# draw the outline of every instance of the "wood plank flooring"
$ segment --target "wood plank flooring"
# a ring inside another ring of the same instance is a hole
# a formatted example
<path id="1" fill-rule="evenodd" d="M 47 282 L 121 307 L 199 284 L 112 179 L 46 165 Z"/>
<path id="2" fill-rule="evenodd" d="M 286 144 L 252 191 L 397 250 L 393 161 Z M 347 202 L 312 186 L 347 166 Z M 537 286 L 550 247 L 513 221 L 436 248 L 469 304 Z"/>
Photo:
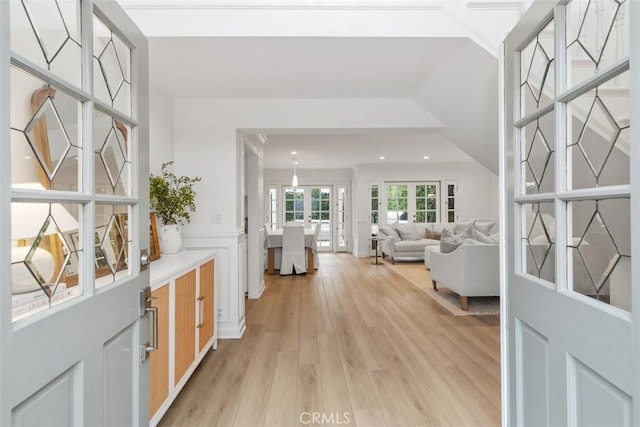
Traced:
<path id="1" fill-rule="evenodd" d="M 266 290 L 261 300 L 247 300 L 247 330 L 241 340 L 220 340 L 218 350 L 209 353 L 162 420 L 160 426 L 281 426 L 304 425 L 411 426 L 500 426 L 500 381 L 499 320 L 497 316 L 454 317 L 421 291 L 384 265 L 371 265 L 370 259 L 344 254 L 321 254 L 318 274 L 297 276 L 266 276 Z"/>

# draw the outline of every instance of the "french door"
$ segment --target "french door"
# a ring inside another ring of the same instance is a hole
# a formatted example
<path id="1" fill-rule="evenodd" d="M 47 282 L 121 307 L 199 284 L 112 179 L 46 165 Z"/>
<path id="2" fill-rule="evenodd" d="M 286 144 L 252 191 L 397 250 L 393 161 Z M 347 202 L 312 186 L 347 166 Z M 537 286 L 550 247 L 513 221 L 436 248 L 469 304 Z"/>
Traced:
<path id="1" fill-rule="evenodd" d="M 307 227 L 312 227 L 319 223 L 321 224 L 321 231 L 318 240 L 318 250 L 323 251 L 334 251 L 334 246 L 332 212 L 332 194 L 333 186 L 300 186 L 295 188 L 283 186 L 284 208 L 284 222 L 294 221 L 303 223 Z"/>
<path id="2" fill-rule="evenodd" d="M 422 183 L 386 183 L 386 214 L 388 223 L 434 223 L 440 221 L 440 209 L 439 182 L 426 182 Z"/>
<path id="3" fill-rule="evenodd" d="M 0 353 L 0 425 L 142 425 L 148 422 L 148 363 L 141 362 L 149 335 L 141 291 L 149 284 L 148 272 L 140 266 L 141 250 L 149 245 L 148 184 L 148 139 L 147 40 L 114 0 L 60 0 L 43 1 L 9 0 L 0 2 L 0 114 L 0 212 L 1 222 Z"/>
<path id="4" fill-rule="evenodd" d="M 640 2 L 628 0 L 604 1 L 535 1 L 504 43 L 504 138 L 501 155 L 501 174 L 505 191 L 503 211 L 506 234 L 504 250 L 503 346 L 505 425 L 629 426 L 638 424 L 640 387 L 638 332 L 640 270 L 636 259 L 640 241 L 638 222 L 640 215 L 640 135 L 635 129 L 640 120 Z"/>

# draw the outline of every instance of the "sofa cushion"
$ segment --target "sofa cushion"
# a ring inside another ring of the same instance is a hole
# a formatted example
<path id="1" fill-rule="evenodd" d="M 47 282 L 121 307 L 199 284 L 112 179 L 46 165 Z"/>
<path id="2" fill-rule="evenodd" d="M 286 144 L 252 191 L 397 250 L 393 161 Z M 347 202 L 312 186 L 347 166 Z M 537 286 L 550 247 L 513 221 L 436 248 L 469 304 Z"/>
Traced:
<path id="1" fill-rule="evenodd" d="M 379 226 L 379 230 L 383 232 L 384 234 L 388 236 L 400 238 L 400 236 L 397 231 L 396 228 L 395 224 L 384 224 Z"/>
<path id="2" fill-rule="evenodd" d="M 433 224 L 429 224 L 429 229 L 435 232 L 440 233 L 445 229 L 447 229 L 452 232 L 454 231 L 455 224 L 453 223 L 431 223 Z"/>
<path id="3" fill-rule="evenodd" d="M 406 224 L 401 224 L 397 225 L 397 230 L 400 236 L 403 241 L 408 240 L 413 241 L 421 239 L 424 235 L 424 232 L 420 235 L 417 230 L 415 224 L 411 223 Z"/>
<path id="4" fill-rule="evenodd" d="M 452 233 L 448 230 L 445 229 L 442 234 L 440 241 L 440 253 L 448 253 L 452 252 L 460 246 L 463 242 L 466 237 L 462 237 L 461 235 L 457 235 Z"/>
<path id="5" fill-rule="evenodd" d="M 425 237 L 426 239 L 437 240 L 439 241 L 441 238 L 442 233 L 440 233 L 426 229 L 425 233 Z"/>
<path id="6" fill-rule="evenodd" d="M 437 245 L 440 243 L 435 240 L 422 239 L 418 240 L 405 240 L 399 241 L 395 243 L 395 252 L 415 252 L 419 254 L 415 256 L 423 256 L 425 246 L 432 245 Z"/>
<path id="7" fill-rule="evenodd" d="M 419 238 L 424 238 L 427 230 L 430 230 L 429 225 L 426 223 L 414 223 L 414 225 L 419 236 Z"/>
<path id="8" fill-rule="evenodd" d="M 472 227 L 474 225 L 475 221 L 476 220 L 471 220 L 467 221 L 459 221 L 455 222 L 454 227 L 454 234 L 458 235 L 460 234 L 467 229 Z"/>
<path id="9" fill-rule="evenodd" d="M 482 232 L 475 228 L 471 228 L 472 235 L 472 239 L 473 239 L 482 243 L 489 244 L 495 244 L 499 242 L 490 236 L 486 235 Z"/>
<path id="10" fill-rule="evenodd" d="M 496 223 L 492 221 L 480 221 L 476 220 L 473 225 L 474 226 L 472 227 L 481 232 L 485 235 L 487 236 L 491 235 L 491 233 Z"/>

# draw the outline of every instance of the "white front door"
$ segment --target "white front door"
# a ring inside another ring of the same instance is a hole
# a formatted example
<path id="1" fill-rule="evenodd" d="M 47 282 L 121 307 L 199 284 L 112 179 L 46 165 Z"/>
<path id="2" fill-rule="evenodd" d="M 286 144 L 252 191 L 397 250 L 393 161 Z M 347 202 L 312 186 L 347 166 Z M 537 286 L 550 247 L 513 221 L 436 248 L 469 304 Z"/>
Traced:
<path id="1" fill-rule="evenodd" d="M 141 249 L 149 246 L 148 183 L 148 138 L 147 41 L 114 0 L 64 0 L 38 1 L 12 0 L 0 2 L 0 114 L 0 171 L 1 265 L 0 310 L 0 425 L 145 425 L 148 421 L 148 363 L 140 362 L 146 353 L 140 350 L 150 338 L 140 294 L 149 282 L 148 271 L 140 271 Z"/>
<path id="2" fill-rule="evenodd" d="M 627 0 L 535 1 L 504 43 L 504 138 L 501 150 L 501 174 L 504 186 L 503 222 L 505 226 L 503 315 L 504 423 L 508 425 L 638 426 L 640 389 L 638 316 L 640 275 L 636 258 L 640 242 L 640 166 L 640 136 L 635 127 L 640 121 L 640 2 Z"/>

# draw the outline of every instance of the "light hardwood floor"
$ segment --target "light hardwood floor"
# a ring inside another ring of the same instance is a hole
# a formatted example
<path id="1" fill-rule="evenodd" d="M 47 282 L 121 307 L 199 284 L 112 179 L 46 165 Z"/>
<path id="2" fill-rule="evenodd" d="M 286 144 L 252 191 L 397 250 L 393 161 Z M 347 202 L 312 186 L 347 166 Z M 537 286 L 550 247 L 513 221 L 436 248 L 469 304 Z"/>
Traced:
<path id="1" fill-rule="evenodd" d="M 241 340 L 221 340 L 217 351 L 209 353 L 162 420 L 161 426 L 287 426 L 291 425 L 426 426 L 500 426 L 500 387 L 499 320 L 497 316 L 454 317 L 421 291 L 384 265 L 371 265 L 370 259 L 354 257 L 348 254 L 322 254 L 318 274 L 297 276 L 266 276 L 266 290 L 261 300 L 247 300 L 247 330 Z M 311 422 L 314 412 L 319 414 L 316 423 Z"/>

